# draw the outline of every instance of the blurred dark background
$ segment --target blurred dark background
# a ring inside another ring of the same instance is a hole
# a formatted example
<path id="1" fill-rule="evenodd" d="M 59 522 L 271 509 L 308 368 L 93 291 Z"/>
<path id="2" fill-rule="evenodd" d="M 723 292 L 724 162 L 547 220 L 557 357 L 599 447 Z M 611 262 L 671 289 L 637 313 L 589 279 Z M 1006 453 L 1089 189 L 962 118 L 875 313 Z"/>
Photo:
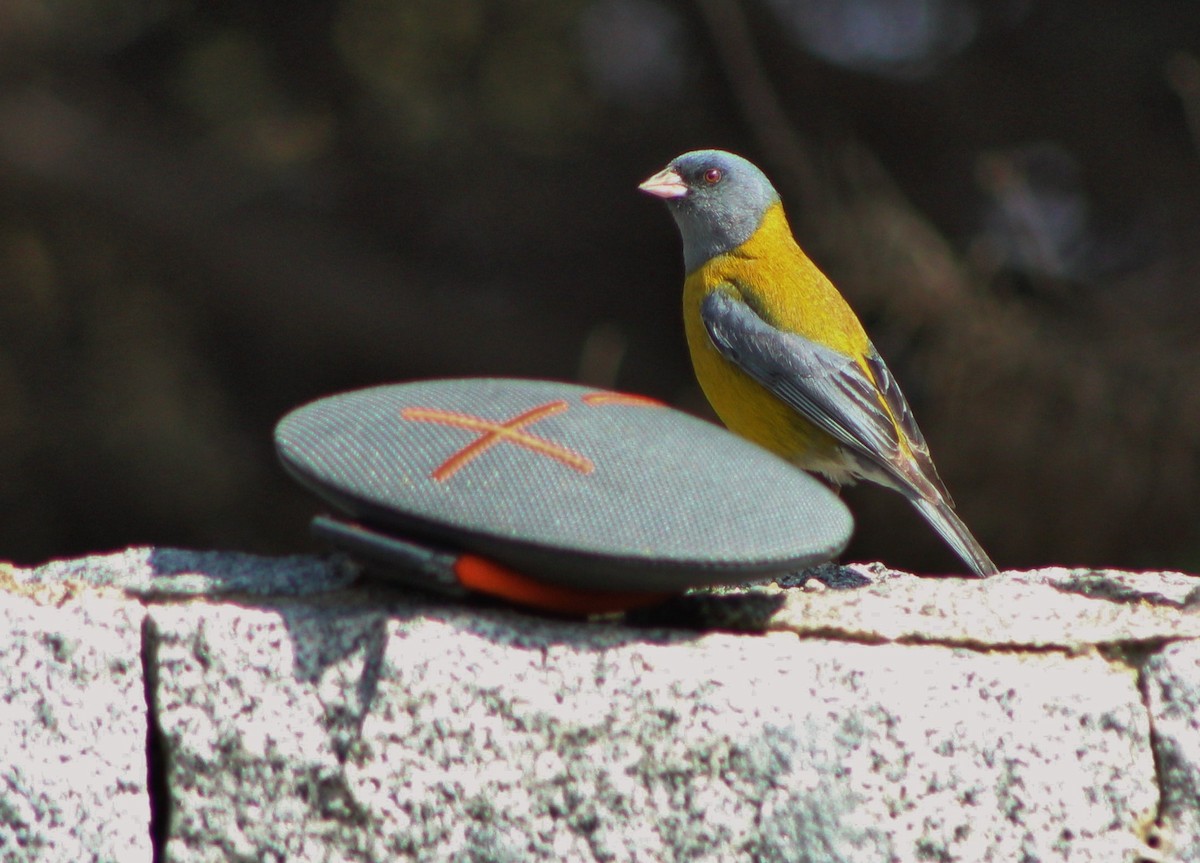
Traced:
<path id="1" fill-rule="evenodd" d="M 569 379 L 649 394 L 704 415 L 680 331 L 680 240 L 664 207 L 634 187 L 680 151 L 714 145 L 747 154 L 777 180 L 799 240 L 849 297 L 904 388 L 965 518 L 1001 565 L 1079 564 L 1200 569 L 1196 505 L 1200 484 L 1200 7 L 1192 0 L 1137 5 L 1119 0 L 355 0 L 6 0 L 0 11 L 0 558 L 26 562 L 142 543 L 284 551 L 311 549 L 305 520 L 318 506 L 275 466 L 270 430 L 291 406 L 339 390 L 428 376 L 513 375 Z M 934 572 L 959 566 L 896 494 L 865 487 L 846 493 L 859 525 L 849 556 Z"/>

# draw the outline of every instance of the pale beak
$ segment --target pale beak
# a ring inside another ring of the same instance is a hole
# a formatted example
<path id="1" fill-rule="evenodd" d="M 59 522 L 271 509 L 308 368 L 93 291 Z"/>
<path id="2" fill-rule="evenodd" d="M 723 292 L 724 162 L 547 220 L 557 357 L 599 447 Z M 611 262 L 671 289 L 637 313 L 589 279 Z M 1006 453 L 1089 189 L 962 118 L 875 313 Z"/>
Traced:
<path id="1" fill-rule="evenodd" d="M 682 178 L 676 171 L 670 168 L 666 168 L 639 185 L 638 189 L 652 195 L 665 199 L 673 199 L 682 197 L 688 194 L 689 190 Z"/>

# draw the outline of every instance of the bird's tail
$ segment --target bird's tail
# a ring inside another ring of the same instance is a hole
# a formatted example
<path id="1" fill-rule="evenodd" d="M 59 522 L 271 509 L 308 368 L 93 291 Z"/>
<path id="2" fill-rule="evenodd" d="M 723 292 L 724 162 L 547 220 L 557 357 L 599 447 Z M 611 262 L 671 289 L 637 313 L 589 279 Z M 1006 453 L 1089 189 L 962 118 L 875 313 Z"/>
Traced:
<path id="1" fill-rule="evenodd" d="M 909 499 L 921 514 L 937 532 L 955 551 L 977 576 L 984 577 L 995 574 L 999 570 L 965 524 L 948 504 L 941 500 L 932 500 L 913 494 Z"/>

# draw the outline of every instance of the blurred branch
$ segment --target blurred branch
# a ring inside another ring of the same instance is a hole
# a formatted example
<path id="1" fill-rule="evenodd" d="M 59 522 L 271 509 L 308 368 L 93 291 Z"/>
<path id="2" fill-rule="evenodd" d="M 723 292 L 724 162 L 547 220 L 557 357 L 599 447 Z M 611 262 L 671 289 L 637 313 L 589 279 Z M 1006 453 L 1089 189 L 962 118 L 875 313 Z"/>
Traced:
<path id="1" fill-rule="evenodd" d="M 1200 61 L 1193 54 L 1179 50 L 1168 59 L 1165 70 L 1167 83 L 1175 92 L 1183 108 L 1194 148 L 1200 155 Z"/>
<path id="2" fill-rule="evenodd" d="M 770 80 L 755 44 L 743 8 L 734 0 L 695 0 L 708 26 L 710 35 L 736 96 L 736 102 L 743 112 L 748 125 L 758 138 L 766 156 L 787 178 L 805 200 L 813 201 L 821 190 L 810 147 L 793 125 Z"/>

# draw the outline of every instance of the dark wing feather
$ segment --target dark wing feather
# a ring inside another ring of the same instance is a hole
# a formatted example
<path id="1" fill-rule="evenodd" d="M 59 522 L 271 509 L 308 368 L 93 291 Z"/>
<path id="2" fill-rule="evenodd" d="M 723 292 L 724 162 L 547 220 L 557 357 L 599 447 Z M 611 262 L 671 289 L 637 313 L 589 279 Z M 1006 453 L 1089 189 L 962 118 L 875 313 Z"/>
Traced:
<path id="1" fill-rule="evenodd" d="M 929 457 L 927 445 L 902 394 L 882 359 L 873 351 L 866 358 L 867 371 L 855 359 L 802 336 L 774 328 L 746 304 L 725 291 L 717 290 L 708 295 L 701 304 L 701 314 L 710 338 L 718 351 L 768 390 L 867 462 L 880 466 L 903 485 L 918 490 L 922 479 L 942 494 L 946 494 Z M 904 434 L 912 457 L 902 448 L 897 423 Z"/>
<path id="2" fill-rule="evenodd" d="M 884 400 L 906 438 L 912 458 L 919 467 L 922 474 L 938 491 L 947 505 L 953 508 L 954 504 L 948 491 L 940 479 L 930 454 L 928 445 L 902 392 L 883 360 L 872 348 L 871 352 L 866 358 L 866 362 Z"/>

